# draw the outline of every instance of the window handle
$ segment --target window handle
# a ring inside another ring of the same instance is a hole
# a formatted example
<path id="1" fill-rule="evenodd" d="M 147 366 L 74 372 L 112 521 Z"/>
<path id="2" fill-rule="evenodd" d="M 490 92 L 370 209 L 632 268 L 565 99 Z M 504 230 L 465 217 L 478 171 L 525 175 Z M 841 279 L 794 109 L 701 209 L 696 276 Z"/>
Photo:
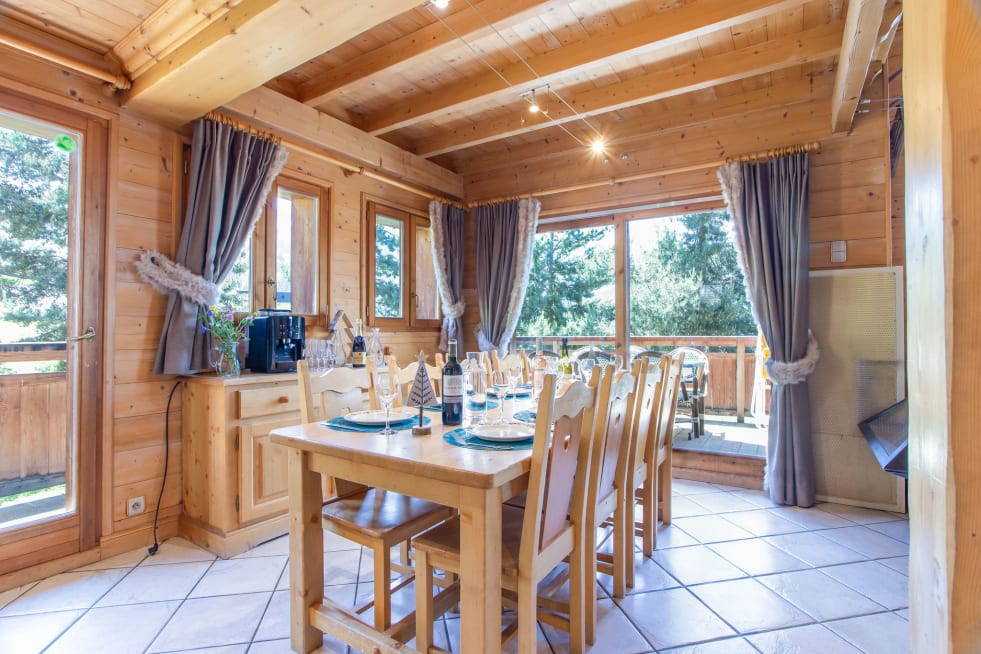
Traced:
<path id="1" fill-rule="evenodd" d="M 95 337 L 96 333 L 95 328 L 90 325 L 83 334 L 75 336 L 66 337 L 66 342 L 75 342 L 83 340 L 91 340 Z"/>
<path id="2" fill-rule="evenodd" d="M 270 276 L 270 277 L 267 278 L 266 282 L 267 286 L 271 287 L 275 287 L 276 286 L 276 282 L 274 278 Z"/>

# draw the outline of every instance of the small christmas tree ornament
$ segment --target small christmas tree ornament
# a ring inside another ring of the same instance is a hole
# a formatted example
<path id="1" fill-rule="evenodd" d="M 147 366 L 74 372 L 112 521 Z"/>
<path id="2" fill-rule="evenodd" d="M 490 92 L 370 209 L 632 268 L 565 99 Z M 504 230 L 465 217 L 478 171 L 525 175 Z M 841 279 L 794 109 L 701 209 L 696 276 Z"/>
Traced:
<path id="1" fill-rule="evenodd" d="M 417 436 L 431 434 L 431 428 L 423 425 L 423 411 L 424 407 L 436 406 L 438 404 L 426 366 L 426 354 L 420 350 L 418 357 L 418 366 L 416 374 L 411 386 L 407 403 L 408 406 L 415 406 L 419 408 L 419 425 L 412 428 L 412 435 Z"/>

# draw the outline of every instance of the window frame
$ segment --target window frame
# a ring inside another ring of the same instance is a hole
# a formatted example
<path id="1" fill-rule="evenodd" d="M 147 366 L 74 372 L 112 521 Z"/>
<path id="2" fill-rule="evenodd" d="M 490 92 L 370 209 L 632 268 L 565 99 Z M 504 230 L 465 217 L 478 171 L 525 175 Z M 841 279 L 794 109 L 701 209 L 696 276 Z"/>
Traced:
<path id="1" fill-rule="evenodd" d="M 278 270 L 276 264 L 276 226 L 278 222 L 277 206 L 280 189 L 316 198 L 318 203 L 317 220 L 317 251 L 315 265 L 317 285 L 315 313 L 298 313 L 290 307 L 291 314 L 304 316 L 308 327 L 317 323 L 318 317 L 329 311 L 329 202 L 329 187 L 316 184 L 281 173 L 271 187 L 260 217 L 252 233 L 252 293 L 251 302 L 253 314 L 264 308 L 275 308 Z M 260 266 L 262 274 L 257 275 Z"/>
<path id="2" fill-rule="evenodd" d="M 365 268 L 363 282 L 366 326 L 380 328 L 385 330 L 438 331 L 442 324 L 442 314 L 438 297 L 436 306 L 438 317 L 434 319 L 420 318 L 417 314 L 417 283 L 416 232 L 417 228 L 432 229 L 429 217 L 421 212 L 382 201 L 367 199 L 365 203 L 365 235 L 363 239 Z M 375 272 L 376 258 L 375 236 L 378 214 L 403 222 L 402 292 L 403 316 L 399 318 L 381 318 L 375 316 Z M 433 284 L 438 285 L 438 279 L 434 276 Z"/>

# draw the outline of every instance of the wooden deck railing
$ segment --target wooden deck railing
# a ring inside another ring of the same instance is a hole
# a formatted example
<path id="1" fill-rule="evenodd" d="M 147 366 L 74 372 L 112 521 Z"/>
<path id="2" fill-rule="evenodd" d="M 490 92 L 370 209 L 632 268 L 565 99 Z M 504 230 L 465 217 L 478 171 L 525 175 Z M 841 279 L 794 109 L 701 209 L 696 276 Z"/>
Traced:
<path id="1" fill-rule="evenodd" d="M 638 336 L 630 338 L 631 356 L 646 351 L 666 353 L 676 347 L 687 346 L 705 350 L 709 361 L 709 382 L 705 407 L 711 411 L 733 411 L 739 420 L 743 419 L 746 411 L 750 406 L 755 369 L 755 354 L 756 336 Z M 615 339 L 611 337 L 595 336 L 569 336 L 570 356 L 576 357 L 585 348 L 593 347 L 610 352 L 614 349 Z M 557 352 L 561 336 L 544 336 L 546 350 Z M 516 345 L 523 348 L 534 347 L 535 337 L 515 337 Z"/>
<path id="2" fill-rule="evenodd" d="M 21 374 L 0 374 L 0 481 L 49 474 L 66 472 L 67 442 L 67 372 L 46 372 Z M 0 343 L 0 364 L 11 362 L 63 361 L 66 357 L 65 342 L 55 343 Z"/>

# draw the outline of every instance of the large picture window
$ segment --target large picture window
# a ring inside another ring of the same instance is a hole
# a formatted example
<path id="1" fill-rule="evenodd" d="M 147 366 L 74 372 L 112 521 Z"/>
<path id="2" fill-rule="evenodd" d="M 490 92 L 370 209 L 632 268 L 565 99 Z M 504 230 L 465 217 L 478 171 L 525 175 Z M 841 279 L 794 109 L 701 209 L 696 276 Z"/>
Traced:
<path id="1" fill-rule="evenodd" d="M 367 205 L 368 222 L 367 243 L 368 280 L 367 315 L 369 325 L 390 328 L 439 328 L 440 318 L 436 280 L 431 251 L 431 234 L 429 218 L 396 208 L 369 201 Z"/>
<path id="2" fill-rule="evenodd" d="M 327 302 L 326 266 L 317 265 L 326 249 L 327 199 L 326 189 L 294 179 L 280 177 L 271 191 L 262 218 L 222 286 L 221 303 L 243 312 L 264 308 L 284 309 L 296 314 L 312 316 L 326 312 Z"/>

